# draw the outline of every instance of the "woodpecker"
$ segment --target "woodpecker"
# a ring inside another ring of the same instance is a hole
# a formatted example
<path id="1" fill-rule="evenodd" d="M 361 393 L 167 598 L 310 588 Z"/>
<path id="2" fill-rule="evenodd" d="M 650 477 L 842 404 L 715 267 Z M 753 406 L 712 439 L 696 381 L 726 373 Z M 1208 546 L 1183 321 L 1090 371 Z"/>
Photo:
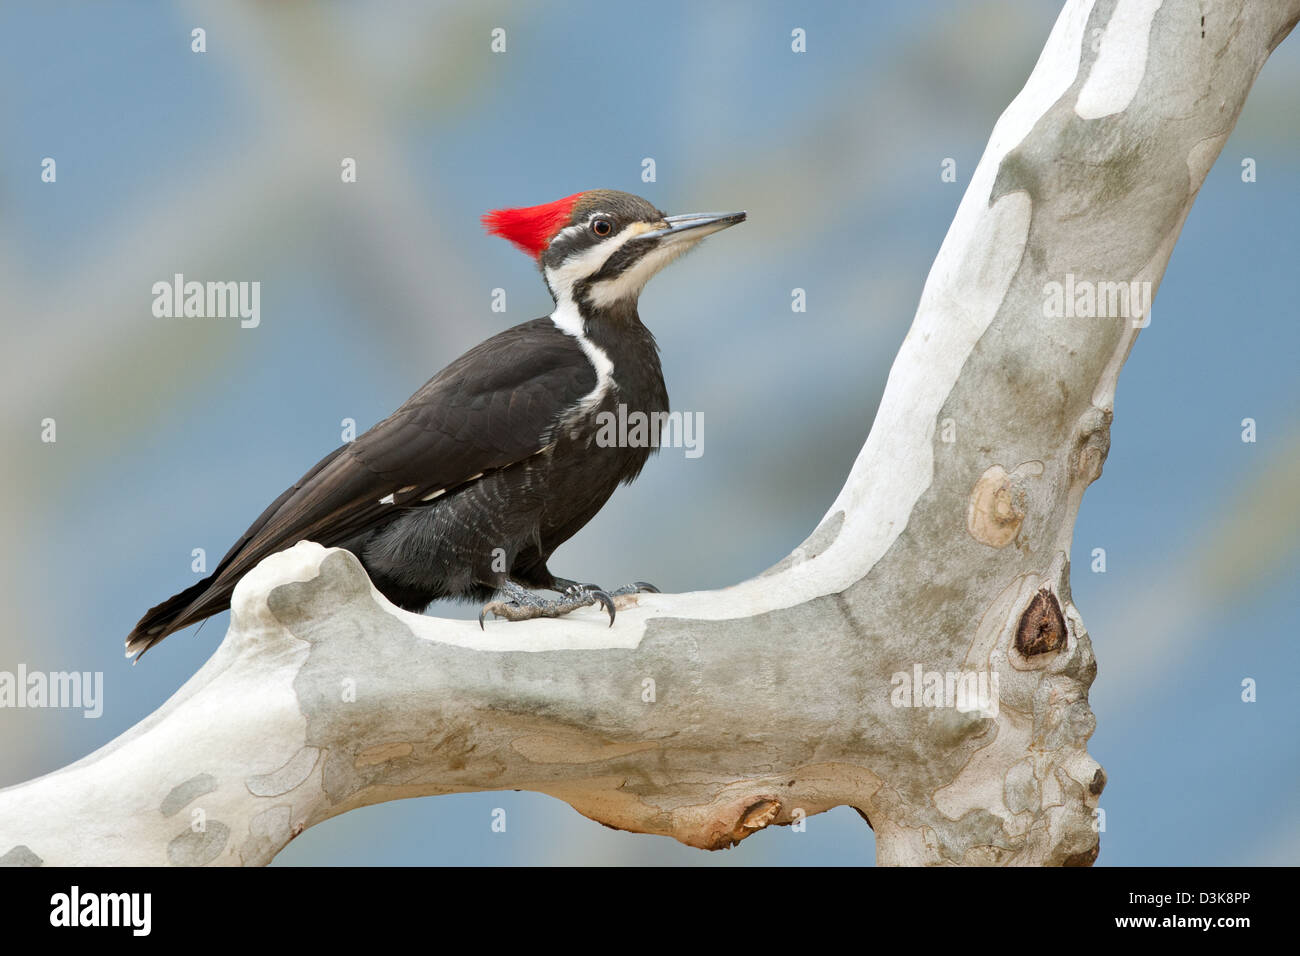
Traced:
<path id="1" fill-rule="evenodd" d="M 263 558 L 305 539 L 348 550 L 359 559 L 380 593 L 402 609 L 421 613 L 436 598 L 489 602 L 480 612 L 511 620 L 561 616 L 579 607 L 600 604 L 614 622 L 616 596 L 655 588 L 640 582 L 610 591 L 554 575 L 547 567 L 553 551 L 591 520 L 619 485 L 635 480 L 655 446 L 613 447 L 596 440 L 601 413 L 666 413 L 668 398 L 655 339 L 638 316 L 638 297 L 650 278 L 705 237 L 745 220 L 746 212 L 667 216 L 641 197 L 612 190 L 591 190 L 538 206 L 495 210 L 481 219 L 489 233 L 503 237 L 535 259 L 556 306 L 551 314 L 510 328 L 477 345 L 434 376 L 396 411 L 362 435 L 328 454 L 270 504 L 222 559 L 210 576 L 147 611 L 126 639 L 127 655 L 136 659 L 165 636 L 228 608 L 236 582 Z"/>

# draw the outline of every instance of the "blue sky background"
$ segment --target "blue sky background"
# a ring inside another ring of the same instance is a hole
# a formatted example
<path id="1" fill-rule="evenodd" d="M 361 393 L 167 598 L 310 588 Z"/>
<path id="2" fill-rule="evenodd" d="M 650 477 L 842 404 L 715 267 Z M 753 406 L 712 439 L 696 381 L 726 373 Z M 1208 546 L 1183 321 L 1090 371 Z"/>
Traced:
<path id="1" fill-rule="evenodd" d="M 337 443 L 343 417 L 368 428 L 467 347 L 505 326 L 548 312 L 550 301 L 531 263 L 477 226 L 487 208 L 538 203 L 596 186 L 636 191 L 670 212 L 747 208 L 751 221 L 709 243 L 649 285 L 640 312 L 660 340 L 673 407 L 704 412 L 705 455 L 660 454 L 552 563 L 561 575 L 649 580 L 670 591 L 724 586 L 772 565 L 805 537 L 837 493 L 862 442 L 931 263 L 996 119 L 1025 82 L 1060 8 L 1042 0 L 928 3 L 384 4 L 31 4 L 0 9 L 0 280 L 5 290 L 0 415 L 6 511 L 0 555 L 0 669 L 104 671 L 106 710 L 98 721 L 61 711 L 0 711 L 0 786 L 52 770 L 100 746 L 155 709 L 214 651 L 228 616 L 169 639 L 133 669 L 121 659 L 121 639 L 143 610 L 192 581 L 190 550 L 202 546 L 214 562 L 270 499 Z M 1272 56 L 1185 226 L 1152 312 L 1120 379 L 1105 475 L 1087 491 L 1074 538 L 1073 590 L 1100 663 L 1091 698 L 1099 723 L 1089 749 L 1109 774 L 1100 865 L 1296 863 L 1300 858 L 1297 619 L 1300 522 L 1297 271 L 1300 260 L 1300 42 L 1292 36 Z M 561 863 L 870 864 L 872 833 L 844 807 L 716 854 L 599 827 L 550 797 L 510 792 L 405 800 L 354 812 L 305 832 L 277 864 Z M 262 325 L 154 319 L 150 286 L 174 274 L 262 281 Z M 340 157 L 357 158 L 359 182 L 339 183 Z M 58 420 L 58 443 L 39 442 L 40 419 Z M 192 27 L 207 29 L 207 54 L 189 52 Z M 57 184 L 39 181 L 44 156 L 58 160 Z M 808 312 L 790 312 L 790 289 L 807 289 Z M 1089 572 L 1093 547 L 1107 549 L 1107 573 Z M 944 157 L 957 160 L 958 184 L 939 181 Z M 507 289 L 508 313 L 490 311 L 492 288 Z M 489 52 L 489 32 L 507 30 L 507 53 Z M 1258 680 L 1258 702 L 1239 701 L 1244 677 Z M 1258 442 L 1240 442 L 1242 418 L 1258 421 Z M 789 51 L 793 27 L 807 30 L 807 53 Z M 1241 158 L 1256 159 L 1258 182 L 1241 182 Z M 507 809 L 507 833 L 490 830 L 492 808 Z M 657 182 L 640 181 L 645 156 L 656 159 Z"/>

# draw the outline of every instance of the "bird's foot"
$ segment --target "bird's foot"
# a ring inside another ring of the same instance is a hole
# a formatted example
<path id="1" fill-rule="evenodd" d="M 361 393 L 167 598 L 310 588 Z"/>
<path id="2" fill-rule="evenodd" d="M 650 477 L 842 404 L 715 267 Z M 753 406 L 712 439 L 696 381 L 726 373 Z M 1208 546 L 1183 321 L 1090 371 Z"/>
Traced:
<path id="1" fill-rule="evenodd" d="M 613 597 L 617 597 L 639 593 L 660 593 L 660 589 L 653 585 L 646 582 L 632 582 L 634 583 L 606 592 Z"/>
<path id="2" fill-rule="evenodd" d="M 496 617 L 512 621 L 528 620 L 543 617 L 558 618 L 582 607 L 600 604 L 609 614 L 609 627 L 613 624 L 616 612 L 615 598 L 642 592 L 658 592 L 658 588 L 643 582 L 637 582 L 609 592 L 595 585 L 558 580 L 561 598 L 553 600 L 546 599 L 508 580 L 500 590 L 509 599 L 489 602 L 482 609 L 479 616 L 480 628 L 484 627 L 485 616 L 490 612 Z"/>
<path id="3" fill-rule="evenodd" d="M 646 582 L 632 582 L 634 583 L 615 589 L 604 592 L 613 597 L 618 597 L 647 592 L 652 593 L 660 593 L 660 589 L 653 585 Z M 553 579 L 555 590 L 564 593 L 580 589 L 596 591 L 604 591 L 599 585 L 583 584 L 559 577 Z"/>

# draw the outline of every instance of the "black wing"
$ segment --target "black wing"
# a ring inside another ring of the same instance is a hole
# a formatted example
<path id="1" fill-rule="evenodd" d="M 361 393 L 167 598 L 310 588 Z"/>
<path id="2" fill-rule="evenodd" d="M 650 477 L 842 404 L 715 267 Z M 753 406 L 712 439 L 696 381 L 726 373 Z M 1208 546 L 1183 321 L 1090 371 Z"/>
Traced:
<path id="1" fill-rule="evenodd" d="M 172 632 L 227 608 L 236 582 L 263 558 L 306 538 L 331 547 L 392 518 L 394 508 L 417 506 L 445 491 L 537 454 L 549 444 L 551 431 L 561 416 L 597 386 L 596 372 L 575 338 L 557 329 L 548 317 L 511 328 L 476 346 L 429 381 L 399 409 L 351 443 L 335 449 L 274 501 L 226 554 L 210 577 L 148 611 L 127 638 L 127 654 L 140 654 Z"/>

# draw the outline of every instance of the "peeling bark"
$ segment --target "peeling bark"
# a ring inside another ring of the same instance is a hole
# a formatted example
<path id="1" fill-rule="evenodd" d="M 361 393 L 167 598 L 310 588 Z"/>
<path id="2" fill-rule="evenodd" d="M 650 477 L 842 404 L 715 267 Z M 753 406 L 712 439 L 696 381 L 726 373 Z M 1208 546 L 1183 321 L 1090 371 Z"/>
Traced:
<path id="1" fill-rule="evenodd" d="M 839 496 L 809 540 L 765 574 L 718 592 L 627 597 L 612 630 L 595 610 L 556 620 L 478 625 L 405 614 L 381 598 L 351 554 L 304 542 L 261 563 L 236 589 L 230 629 L 214 657 L 157 712 L 94 754 L 62 770 L 0 792 L 0 862 L 18 864 L 264 864 L 304 828 L 356 807 L 402 797 L 507 788 L 548 792 L 609 827 L 670 836 L 697 848 L 725 848 L 767 827 L 848 804 L 871 821 L 881 864 L 1092 864 L 1100 847 L 1092 816 L 1106 776 L 1085 749 L 1095 722 L 1086 698 L 1097 664 L 1069 587 L 1069 547 L 1082 492 L 1102 473 L 1118 372 L 1149 314 L 1104 318 L 1050 315 L 1050 283 L 1114 295 L 1116 282 L 1158 285 L 1181 227 L 1267 56 L 1300 18 L 1300 2 L 1068 2 L 1026 87 L 1000 118 L 930 273 L 914 323 L 893 366 L 873 429 Z M 975 706 L 924 706 L 924 690 L 948 692 L 948 675 L 989 677 L 995 698 Z"/>

